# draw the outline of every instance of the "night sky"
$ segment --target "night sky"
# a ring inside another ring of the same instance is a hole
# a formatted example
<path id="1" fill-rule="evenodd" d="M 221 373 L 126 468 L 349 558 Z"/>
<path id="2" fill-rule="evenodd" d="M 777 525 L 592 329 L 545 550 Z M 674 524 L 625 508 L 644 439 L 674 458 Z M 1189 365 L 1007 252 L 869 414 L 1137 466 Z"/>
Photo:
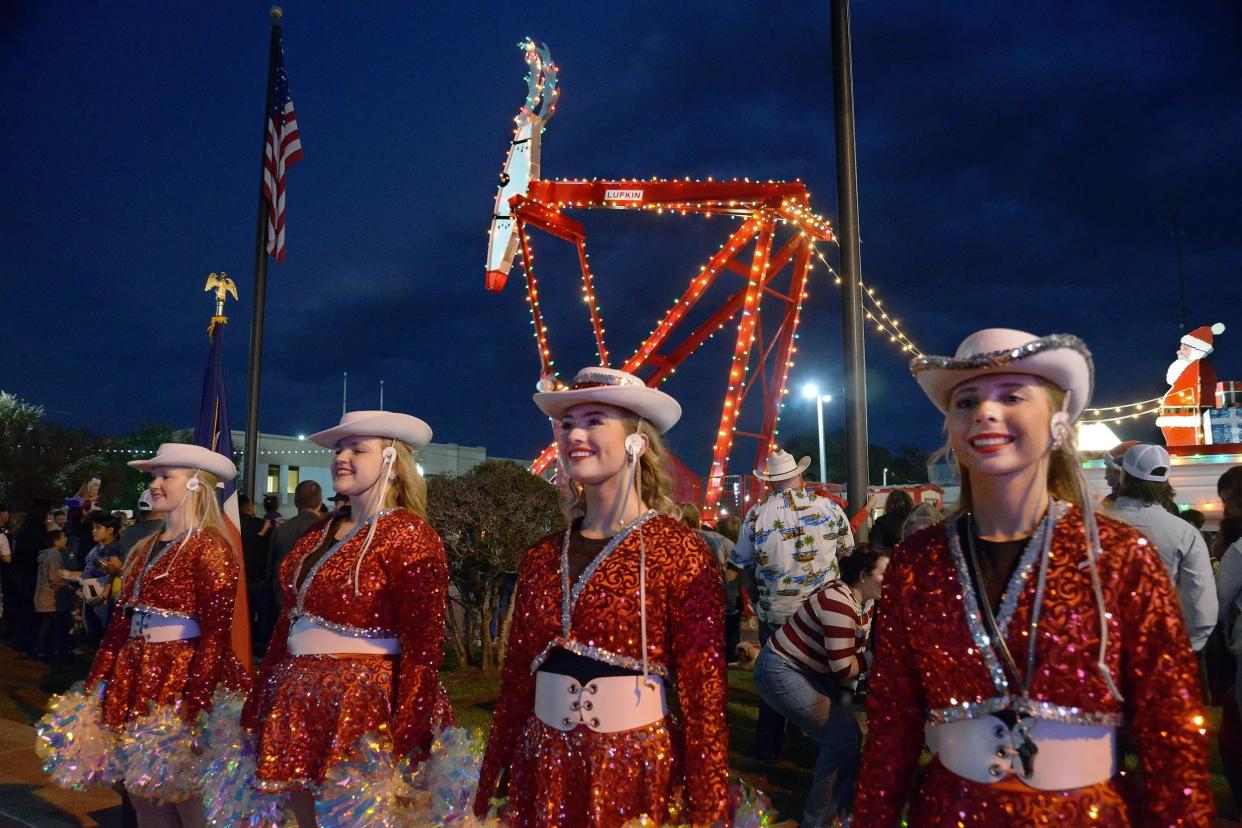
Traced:
<path id="1" fill-rule="evenodd" d="M 288 174 L 288 262 L 270 266 L 261 430 L 295 435 L 335 425 L 341 409 L 341 371 L 349 370 L 351 408 L 375 408 L 383 378 L 387 406 L 426 418 L 439 441 L 486 446 L 491 455 L 531 458 L 547 440 L 549 427 L 530 401 L 539 368 L 517 267 L 504 294 L 483 290 L 486 237 L 498 175 L 524 91 L 521 38 L 546 42 L 561 70 L 561 103 L 543 138 L 543 177 L 803 178 L 816 210 L 836 222 L 828 3 L 443 4 L 287 2 L 284 24 L 286 63 L 306 158 Z M 1242 379 L 1242 162 L 1242 7 L 1228 2 L 1039 4 L 855 2 L 852 16 L 864 277 L 923 351 L 949 354 L 972 329 L 995 325 L 1082 335 L 1096 354 L 1098 405 L 1157 397 L 1180 334 L 1173 214 L 1179 214 L 1189 327 L 1226 322 L 1213 359 L 1221 379 Z M 236 280 L 243 302 L 229 305 L 228 371 L 234 428 L 243 426 L 268 24 L 267 3 L 24 4 L 0 11 L 0 306 L 1 388 L 46 406 L 53 421 L 120 434 L 147 420 L 193 424 L 212 302 L 201 288 L 208 272 L 225 270 Z M 611 349 L 622 361 L 736 224 L 732 219 L 582 212 Z M 908 375 L 905 353 L 867 334 L 871 441 L 890 448 L 937 445 L 942 422 Z M 570 247 L 537 234 L 537 273 L 561 375 L 595 360 Z M 731 345 L 719 335 L 665 385 L 687 409 L 671 443 L 700 472 L 706 467 Z M 841 384 L 840 296 L 821 266 L 813 273 L 792 383 L 817 380 L 836 396 Z M 783 436 L 814 428 L 814 409 L 792 393 L 781 424 Z M 1154 436 L 1150 419 L 1122 434 Z M 841 406 L 831 405 L 827 425 L 841 426 Z M 748 445 L 731 470 L 747 471 Z"/>

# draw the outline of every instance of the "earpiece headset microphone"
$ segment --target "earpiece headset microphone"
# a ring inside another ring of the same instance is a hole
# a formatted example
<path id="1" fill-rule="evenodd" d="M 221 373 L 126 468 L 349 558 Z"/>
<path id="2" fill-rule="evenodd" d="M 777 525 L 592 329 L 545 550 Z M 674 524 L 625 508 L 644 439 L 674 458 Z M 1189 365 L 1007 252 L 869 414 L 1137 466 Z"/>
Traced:
<path id="1" fill-rule="evenodd" d="M 645 452 L 646 442 L 644 438 L 639 434 L 635 433 L 626 437 L 624 443 L 625 452 L 630 459 L 637 459 Z"/>
<path id="2" fill-rule="evenodd" d="M 383 507 L 384 499 L 389 482 L 396 479 L 392 469 L 398 456 L 395 447 L 395 438 L 391 438 L 392 442 L 382 450 L 382 456 L 384 463 L 384 467 L 381 472 L 381 485 L 375 512 L 369 517 L 370 523 L 366 538 L 356 560 L 353 572 L 354 594 L 356 598 L 359 594 L 359 585 L 360 571 L 363 560 L 371 544 L 377 528 L 379 516 L 378 510 Z"/>
<path id="3" fill-rule="evenodd" d="M 194 492 L 199 491 L 202 487 L 202 482 L 199 478 L 196 471 L 196 474 L 187 481 L 186 486 L 187 492 Z"/>

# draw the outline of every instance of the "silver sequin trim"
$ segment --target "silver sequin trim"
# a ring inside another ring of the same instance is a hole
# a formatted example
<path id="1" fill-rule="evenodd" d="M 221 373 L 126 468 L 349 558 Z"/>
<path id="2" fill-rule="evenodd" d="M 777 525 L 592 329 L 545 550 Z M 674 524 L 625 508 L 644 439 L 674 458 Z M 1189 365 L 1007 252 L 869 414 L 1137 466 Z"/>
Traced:
<path id="1" fill-rule="evenodd" d="M 549 642 L 531 663 L 530 671 L 533 675 L 547 659 L 553 649 L 562 648 L 573 653 L 614 666 L 636 671 L 642 671 L 642 663 L 640 659 L 613 653 L 597 647 L 587 645 L 567 637 L 558 637 Z M 669 671 L 664 665 L 648 661 L 648 672 L 666 679 L 669 677 Z"/>
<path id="2" fill-rule="evenodd" d="M 568 585 L 569 559 L 568 555 L 572 526 L 566 529 L 563 537 L 561 561 L 562 583 L 562 626 L 564 638 L 570 639 L 571 619 L 572 612 L 579 598 L 595 572 L 611 555 L 632 531 L 659 514 L 654 510 L 649 510 L 626 525 L 611 538 L 604 548 L 581 573 L 571 590 L 565 589 Z"/>
<path id="3" fill-rule="evenodd" d="M 1094 387 L 1094 370 L 1092 357 L 1086 345 L 1078 337 L 1068 334 L 1052 334 L 1031 341 L 1015 348 L 983 353 L 964 358 L 941 356 L 922 356 L 914 358 L 910 363 L 910 371 L 915 375 L 932 369 L 959 370 L 972 370 L 980 368 L 1000 368 L 1047 350 L 1070 349 L 1080 354 L 1087 363 L 1090 388 Z"/>
<path id="4" fill-rule="evenodd" d="M 1039 559 L 1043 547 L 1048 523 L 1042 519 L 1025 548 L 1003 594 L 999 613 L 996 619 L 998 627 L 1003 635 L 1007 635 L 1009 623 L 1015 613 L 1020 598 L 1025 592 L 1030 575 Z M 1052 526 L 1056 525 L 1069 509 L 1069 505 L 1065 502 L 1053 500 L 1048 507 L 1052 514 Z"/>
<path id="5" fill-rule="evenodd" d="M 1121 727 L 1125 718 L 1119 713 L 1088 711 L 1078 707 L 1057 705 L 1052 703 L 1005 695 L 980 702 L 963 702 L 951 707 L 930 710 L 926 719 L 933 724 L 942 724 L 974 719 L 1010 709 L 1021 715 L 1029 715 L 1068 724 Z"/>
<path id="6" fill-rule="evenodd" d="M 378 512 L 370 518 L 355 525 L 350 531 L 323 554 L 306 575 L 297 591 L 297 602 L 291 613 L 291 621 L 306 614 L 303 608 L 306 595 L 320 569 L 345 545 L 373 521 L 377 521 L 381 518 L 395 511 L 395 509 L 386 509 Z M 294 571 L 295 580 L 299 572 L 306 556 L 305 554 Z M 331 521 L 325 530 L 325 534 L 331 530 Z M 321 540 L 315 548 L 322 544 Z"/>
<path id="7" fill-rule="evenodd" d="M 1010 690 L 1005 670 L 997 657 L 981 618 L 981 611 L 977 601 L 965 557 L 962 551 L 955 519 L 951 518 L 945 522 L 949 549 L 956 571 L 967 624 L 976 648 L 979 652 L 998 692 L 1005 694 Z"/>
<path id="8" fill-rule="evenodd" d="M 300 618 L 304 618 L 315 624 L 336 632 L 353 637 L 370 639 L 393 638 L 398 636 L 398 631 L 380 627 L 357 627 L 335 622 L 307 612 L 294 609 L 290 619 L 294 621 Z"/>
<path id="9" fill-rule="evenodd" d="M 192 620 L 198 620 L 195 614 L 176 611 L 143 603 L 145 604 L 138 604 L 130 605 L 131 609 L 136 613 L 149 613 L 168 617 Z"/>
<path id="10" fill-rule="evenodd" d="M 188 536 L 188 530 L 180 533 L 172 539 L 164 543 L 160 547 L 144 564 L 135 580 L 132 596 L 136 598 L 141 595 L 141 587 L 146 577 L 169 550 L 178 545 Z"/>
<path id="11" fill-rule="evenodd" d="M 274 794 L 286 793 L 294 791 L 305 790 L 317 795 L 319 794 L 320 788 L 311 777 L 303 777 L 298 779 L 288 780 L 267 780 L 251 779 L 250 787 L 259 792 Z"/>

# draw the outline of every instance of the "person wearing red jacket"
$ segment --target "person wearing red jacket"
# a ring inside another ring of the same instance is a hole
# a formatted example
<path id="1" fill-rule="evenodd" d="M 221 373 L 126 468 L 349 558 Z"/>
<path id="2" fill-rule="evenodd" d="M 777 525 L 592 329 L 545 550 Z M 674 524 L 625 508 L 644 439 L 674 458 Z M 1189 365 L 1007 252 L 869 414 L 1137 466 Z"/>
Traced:
<path id="1" fill-rule="evenodd" d="M 332 471 L 335 490 L 351 497 L 353 509 L 347 518 L 338 512 L 307 530 L 281 564 L 278 575 L 285 611 L 278 621 L 254 689 L 243 710 L 242 723 L 254 736 L 256 769 L 252 787 L 264 793 L 289 794 L 289 809 L 302 827 L 316 824 L 315 796 L 332 766 L 353 757 L 362 737 L 385 734 L 397 762 L 408 758 L 414 765 L 426 758 L 438 726 L 452 723 L 452 710 L 437 674 L 442 661 L 448 585 L 447 563 L 441 540 L 426 518 L 427 491 L 412 452 L 429 444 L 433 432 L 420 418 L 394 412 L 359 411 L 346 413 L 338 426 L 310 436 L 312 442 L 336 450 Z"/>
<path id="2" fill-rule="evenodd" d="M 184 798 L 185 778 L 164 778 L 150 763 L 153 756 L 168 748 L 159 731 L 168 725 L 142 727 L 142 722 L 170 710 L 189 726 L 196 722 L 200 711 L 209 708 L 217 688 L 244 695 L 251 685 L 249 666 L 240 662 L 232 647 L 235 602 L 241 570 L 239 551 L 233 548 L 216 496 L 216 484 L 236 477 L 235 465 L 221 454 L 196 445 L 165 443 L 151 459 L 132 461 L 127 464 L 153 474 L 149 489 L 153 512 L 165 514 L 165 528 L 133 548 L 124 564 L 121 597 L 100 644 L 86 684 L 87 691 L 100 693 L 102 724 L 123 735 L 117 746 L 119 772 L 132 798 L 141 826 L 201 824 L 201 803 L 194 797 Z"/>
<path id="3" fill-rule="evenodd" d="M 703 540 L 680 522 L 662 460 L 665 451 L 659 435 L 673 426 L 682 413 L 677 401 L 631 374 L 608 368 L 587 368 L 577 374 L 572 388 L 547 388 L 534 401 L 554 421 L 569 526 L 529 548 L 521 564 L 503 678 L 475 799 L 476 814 L 487 815 L 495 798 L 508 797 L 504 816 L 513 827 L 614 828 L 642 816 L 657 824 L 728 825 L 729 819 L 726 707 L 726 670 L 723 655 L 723 588 L 718 563 Z M 669 687 L 675 687 L 682 717 L 679 723 L 667 712 Z"/>
<path id="4" fill-rule="evenodd" d="M 920 386 L 942 413 L 961 474 L 959 509 L 946 520 L 917 532 L 898 545 L 885 576 L 876 625 L 876 655 L 869 685 L 868 728 L 855 804 L 854 825 L 899 826 L 905 809 L 910 826 L 977 826 L 1049 824 L 1117 826 L 1212 826 L 1215 816 L 1207 769 L 1207 734 L 1197 666 L 1171 583 L 1154 547 L 1130 526 L 1093 513 L 1073 444 L 1072 422 L 1087 406 L 1093 385 L 1091 356 L 1082 341 L 1070 335 L 1036 336 L 1019 331 L 989 328 L 967 337 L 953 357 L 918 357 L 911 364 Z M 1122 784 L 1118 731 L 1124 727 L 1139 756 L 1141 771 L 1134 785 Z M 917 769 L 924 742 L 934 756 L 924 769 Z"/>

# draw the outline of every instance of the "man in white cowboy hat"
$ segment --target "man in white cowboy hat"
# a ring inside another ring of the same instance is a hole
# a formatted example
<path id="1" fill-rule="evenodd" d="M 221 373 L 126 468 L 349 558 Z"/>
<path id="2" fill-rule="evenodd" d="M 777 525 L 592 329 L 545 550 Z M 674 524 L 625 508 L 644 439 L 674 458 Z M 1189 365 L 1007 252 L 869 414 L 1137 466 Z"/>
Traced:
<path id="1" fill-rule="evenodd" d="M 839 577 L 838 557 L 848 552 L 854 544 L 847 516 L 832 500 L 803 488 L 802 474 L 810 463 L 809 456 L 797 461 L 788 453 L 778 449 L 767 457 L 764 468 L 755 470 L 753 475 L 769 484 L 770 493 L 749 510 L 743 521 L 730 561 L 731 567 L 743 571 L 753 571 L 759 597 L 756 607 L 761 645 L 798 610 L 806 598 L 824 584 Z M 785 719 L 761 701 L 753 754 L 759 759 L 775 758 L 779 750 Z"/>

